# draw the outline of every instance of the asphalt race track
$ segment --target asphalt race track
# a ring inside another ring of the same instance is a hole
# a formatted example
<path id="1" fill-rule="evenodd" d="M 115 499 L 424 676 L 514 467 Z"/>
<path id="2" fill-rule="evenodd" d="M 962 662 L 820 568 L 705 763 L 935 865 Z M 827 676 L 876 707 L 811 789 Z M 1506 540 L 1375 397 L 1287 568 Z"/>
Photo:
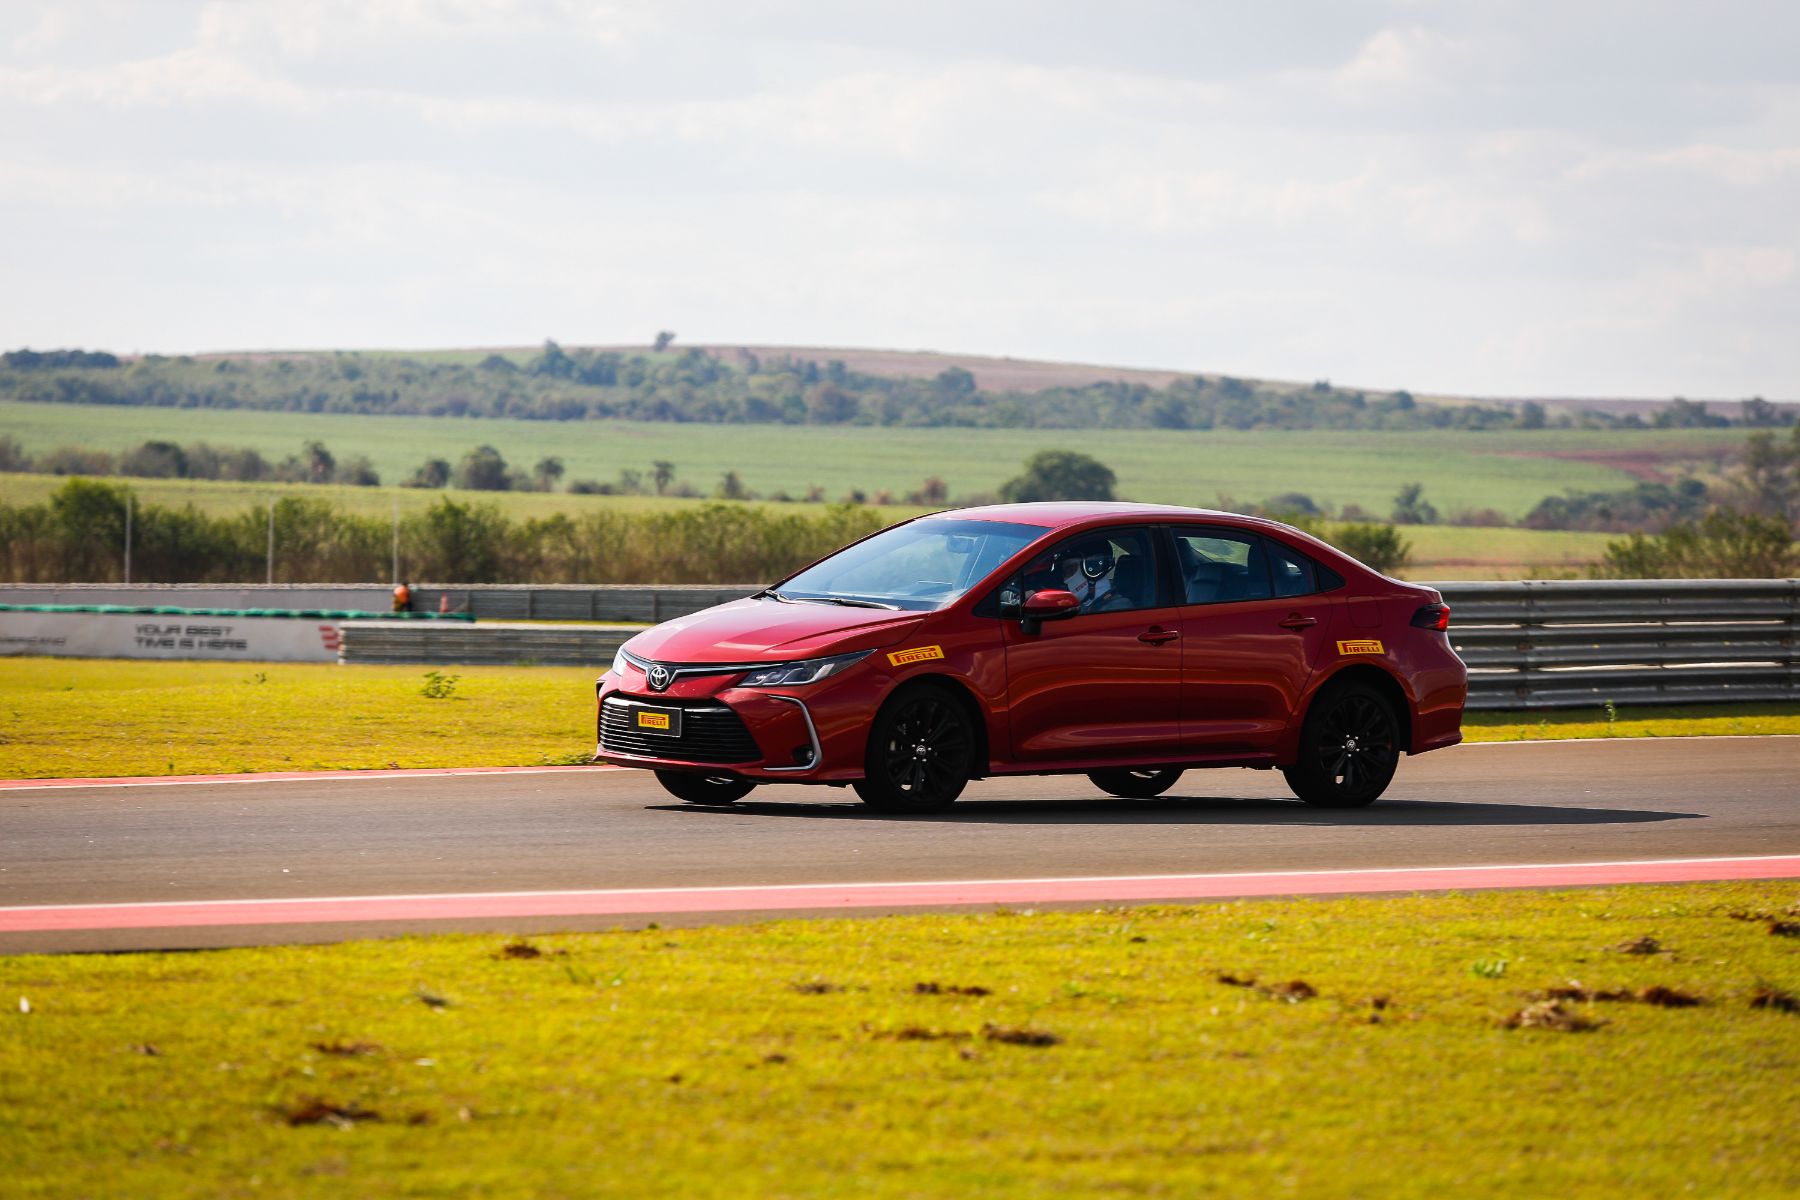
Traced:
<path id="1" fill-rule="evenodd" d="M 644 772 L 598 769 L 133 786 L 10 787 L 0 792 L 0 952 L 229 946 L 449 929 L 532 931 L 746 918 L 803 912 L 886 912 L 921 904 L 976 908 L 997 903 L 1098 903 L 1162 898 L 1567 884 L 1665 878 L 1800 877 L 1800 737 L 1611 740 L 1466 746 L 1405 761 L 1389 794 L 1370 809 L 1332 813 L 1293 801 L 1277 772 L 1191 771 L 1166 798 L 1145 802 L 1105 798 L 1081 776 L 976 783 L 948 814 L 890 818 L 867 812 L 847 790 L 765 786 L 733 808 L 704 809 L 675 802 Z M 904 884 L 907 888 L 792 886 Z"/>

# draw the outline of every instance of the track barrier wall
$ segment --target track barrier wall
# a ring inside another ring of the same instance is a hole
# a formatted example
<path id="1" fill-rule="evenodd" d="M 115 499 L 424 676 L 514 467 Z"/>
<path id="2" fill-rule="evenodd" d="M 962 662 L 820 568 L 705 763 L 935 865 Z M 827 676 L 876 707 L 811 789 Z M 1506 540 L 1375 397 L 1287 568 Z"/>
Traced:
<path id="1" fill-rule="evenodd" d="M 1800 634 L 1800 580 L 1754 580 L 1543 581 L 1435 584 L 1453 609 L 1449 636 L 1470 671 L 1470 708 L 1517 710 L 1619 705 L 1800 700 L 1800 665 L 1795 644 Z"/>
<path id="2" fill-rule="evenodd" d="M 1452 608 L 1451 641 L 1470 668 L 1470 708 L 1516 710 L 1744 701 L 1800 701 L 1800 580 L 1615 580 L 1434 583 Z M 665 620 L 752 593 L 760 585 L 562 586 L 415 585 L 415 607 L 428 614 L 443 608 L 480 619 L 483 623 L 372 619 L 341 622 L 341 662 L 542 664 L 605 666 L 636 625 Z M 379 609 L 390 593 L 386 585 L 150 585 L 0 585 L 0 603 Z M 533 621 L 585 622 L 581 624 L 533 625 Z"/>
<path id="3" fill-rule="evenodd" d="M 335 662 L 340 660 L 342 630 L 364 619 L 385 615 L 357 611 L 194 608 L 171 606 L 88 605 L 80 606 L 0 604 L 0 656 L 36 656 L 248 661 Z M 469 618 L 414 616 L 413 621 L 469 624 Z"/>

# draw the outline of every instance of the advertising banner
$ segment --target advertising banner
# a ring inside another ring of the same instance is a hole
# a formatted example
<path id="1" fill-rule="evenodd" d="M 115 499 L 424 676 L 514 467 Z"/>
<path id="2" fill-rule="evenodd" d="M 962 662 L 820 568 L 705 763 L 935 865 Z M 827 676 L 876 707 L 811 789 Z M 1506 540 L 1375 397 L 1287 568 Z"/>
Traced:
<path id="1" fill-rule="evenodd" d="M 152 614 L 0 611 L 0 655 L 270 661 L 336 662 L 340 643 L 339 624 L 316 619 Z"/>

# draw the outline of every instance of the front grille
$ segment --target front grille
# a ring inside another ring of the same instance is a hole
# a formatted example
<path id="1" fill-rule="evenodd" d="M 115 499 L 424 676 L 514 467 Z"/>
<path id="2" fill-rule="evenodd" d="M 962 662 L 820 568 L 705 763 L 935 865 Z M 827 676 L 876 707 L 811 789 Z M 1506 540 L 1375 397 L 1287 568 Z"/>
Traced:
<path id="1" fill-rule="evenodd" d="M 614 695 L 603 701 L 600 734 L 601 750 L 615 753 L 692 762 L 731 764 L 761 761 L 762 754 L 737 712 L 722 704 L 672 701 L 651 706 L 682 709 L 682 734 L 675 738 L 641 732 L 631 724 L 631 713 L 638 705 Z"/>

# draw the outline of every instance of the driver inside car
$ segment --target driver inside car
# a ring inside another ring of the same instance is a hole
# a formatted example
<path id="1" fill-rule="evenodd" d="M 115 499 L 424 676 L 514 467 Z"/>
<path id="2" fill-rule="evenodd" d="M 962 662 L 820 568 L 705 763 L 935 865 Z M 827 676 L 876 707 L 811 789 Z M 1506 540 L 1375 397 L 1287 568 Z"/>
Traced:
<path id="1" fill-rule="evenodd" d="M 1062 553 L 1056 568 L 1063 588 L 1076 596 L 1080 603 L 1080 612 L 1106 611 L 1135 606 L 1117 590 L 1114 577 L 1116 562 L 1111 546 L 1105 543 L 1087 543 Z"/>

